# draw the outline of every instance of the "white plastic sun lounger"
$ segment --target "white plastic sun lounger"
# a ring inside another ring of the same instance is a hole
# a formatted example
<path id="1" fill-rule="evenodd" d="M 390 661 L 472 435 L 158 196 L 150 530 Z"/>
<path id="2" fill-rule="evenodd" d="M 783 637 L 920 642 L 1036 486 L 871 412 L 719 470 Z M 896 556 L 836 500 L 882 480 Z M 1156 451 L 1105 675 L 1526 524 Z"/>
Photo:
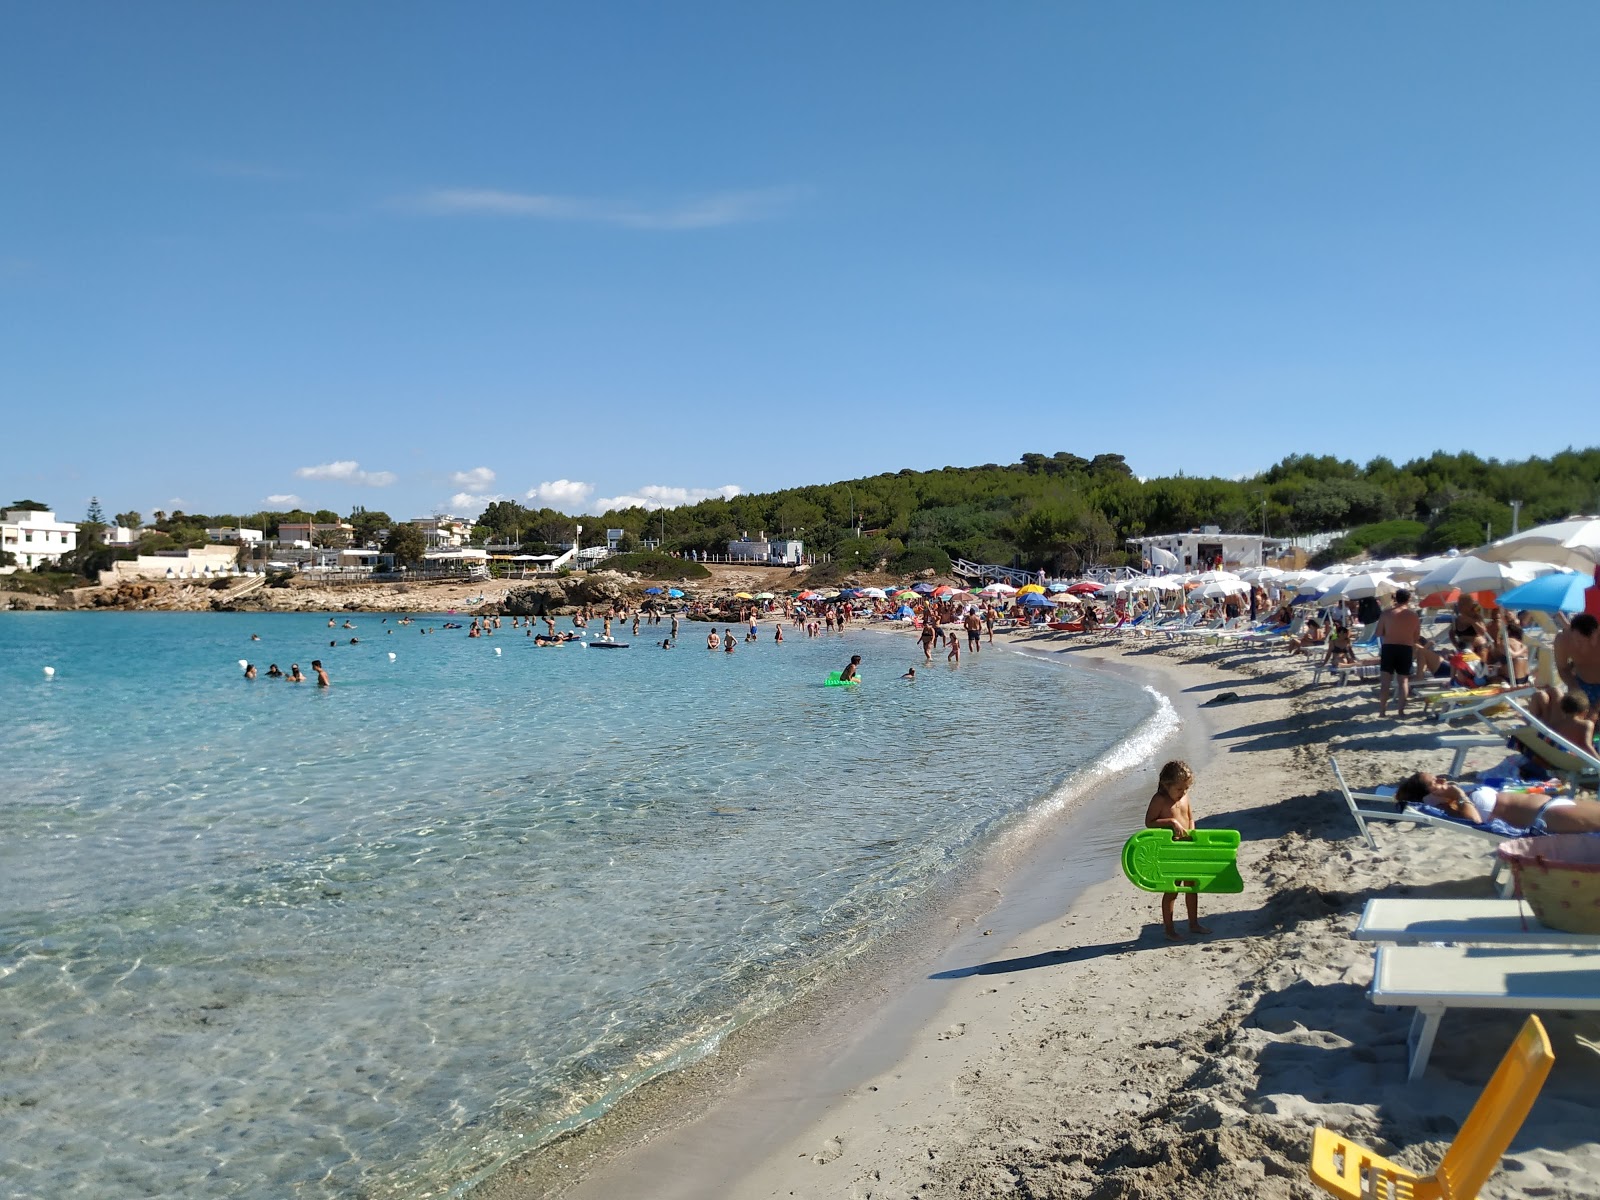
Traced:
<path id="1" fill-rule="evenodd" d="M 1352 936 L 1353 940 L 1412 945 L 1439 943 L 1515 946 L 1557 946 L 1600 950 L 1600 935 L 1571 933 L 1542 926 L 1519 899 L 1473 899 L 1376 898 L 1368 900 Z"/>
<path id="2" fill-rule="evenodd" d="M 1414 1081 L 1424 1074 L 1441 1018 L 1451 1008 L 1499 1009 L 1526 1012 L 1553 1010 L 1600 1010 L 1600 950 L 1559 950 L 1492 947 L 1379 946 L 1376 951 L 1373 979 L 1369 994 L 1373 1004 L 1416 1008 L 1408 1039 L 1408 1081 Z"/>
<path id="3" fill-rule="evenodd" d="M 1370 849 L 1376 851 L 1378 847 L 1368 827 L 1369 822 L 1411 823 L 1449 831 L 1454 835 L 1472 838 L 1481 842 L 1492 857 L 1490 882 L 1501 896 L 1509 895 L 1514 882 L 1502 859 L 1492 853 L 1494 848 L 1508 839 L 1491 831 L 1424 813 L 1410 807 L 1398 811 L 1394 806 L 1395 787 L 1386 786 L 1374 792 L 1359 793 L 1352 790 L 1344 778 L 1336 758 L 1330 753 L 1329 758 L 1337 783 L 1360 833 Z"/>

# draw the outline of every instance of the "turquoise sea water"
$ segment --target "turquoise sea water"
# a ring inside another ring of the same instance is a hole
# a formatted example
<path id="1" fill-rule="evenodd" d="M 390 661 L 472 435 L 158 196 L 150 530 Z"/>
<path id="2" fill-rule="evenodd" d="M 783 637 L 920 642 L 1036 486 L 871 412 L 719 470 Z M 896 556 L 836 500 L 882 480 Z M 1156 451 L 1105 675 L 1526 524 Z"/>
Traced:
<path id="1" fill-rule="evenodd" d="M 781 1005 L 856 951 L 991 838 L 1160 719 L 1157 698 L 1129 683 L 992 648 L 958 668 L 927 667 L 914 685 L 895 678 L 920 655 L 908 640 L 863 634 L 773 644 L 770 625 L 731 655 L 704 649 L 705 625 L 685 623 L 679 649 L 655 648 L 666 627 L 646 627 L 629 650 L 537 649 L 508 623 L 486 640 L 355 615 L 357 647 L 322 615 L 36 614 L 0 617 L 0 1152 L 0 1196 L 411 1197 L 441 1194 L 603 1109 L 645 1077 L 710 1050 L 732 1025 Z M 236 660 L 308 666 L 321 656 L 335 687 L 243 679 Z M 866 657 L 859 689 L 820 686 L 853 652 Z"/>

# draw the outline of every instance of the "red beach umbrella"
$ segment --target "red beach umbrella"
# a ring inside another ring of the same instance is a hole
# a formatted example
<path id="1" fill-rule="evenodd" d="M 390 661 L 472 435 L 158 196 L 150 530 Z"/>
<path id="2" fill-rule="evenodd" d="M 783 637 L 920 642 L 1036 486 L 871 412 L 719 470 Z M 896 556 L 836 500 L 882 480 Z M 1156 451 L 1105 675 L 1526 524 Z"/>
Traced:
<path id="1" fill-rule="evenodd" d="M 1103 585 L 1090 581 L 1083 581 L 1072 585 L 1066 589 L 1069 593 L 1077 595 L 1093 595 L 1103 590 Z"/>
<path id="2" fill-rule="evenodd" d="M 1450 588 L 1445 590 L 1432 593 L 1422 599 L 1419 603 L 1419 608 L 1437 608 L 1446 607 L 1457 602 L 1460 598 L 1460 590 L 1455 588 Z"/>

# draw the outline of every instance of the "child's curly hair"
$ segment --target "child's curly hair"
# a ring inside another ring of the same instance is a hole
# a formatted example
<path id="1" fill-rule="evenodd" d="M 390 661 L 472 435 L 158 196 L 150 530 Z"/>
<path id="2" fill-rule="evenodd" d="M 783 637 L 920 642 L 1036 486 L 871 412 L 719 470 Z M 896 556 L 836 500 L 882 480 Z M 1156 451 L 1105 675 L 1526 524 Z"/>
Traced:
<path id="1" fill-rule="evenodd" d="M 1183 760 L 1171 760 L 1162 767 L 1158 779 L 1158 787 L 1164 792 L 1172 785 L 1192 786 L 1195 777 L 1191 767 Z"/>

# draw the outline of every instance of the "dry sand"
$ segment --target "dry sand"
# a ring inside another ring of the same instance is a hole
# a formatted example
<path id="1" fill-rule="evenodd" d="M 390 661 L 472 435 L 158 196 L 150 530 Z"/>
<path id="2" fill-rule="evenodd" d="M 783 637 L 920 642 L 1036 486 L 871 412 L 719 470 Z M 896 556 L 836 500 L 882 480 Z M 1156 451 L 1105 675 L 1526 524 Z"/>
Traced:
<path id="1" fill-rule="evenodd" d="M 1325 758 L 1332 738 L 1353 786 L 1377 784 L 1448 760 L 1421 719 L 1378 721 L 1372 686 L 1309 686 L 1310 672 L 1281 657 L 1146 639 L 1108 646 L 1042 638 L 1028 648 L 1086 664 L 1121 660 L 1155 671 L 1187 720 L 1169 752 L 1191 757 L 1200 771 L 1193 798 L 1200 824 L 1241 830 L 1244 893 L 1200 898 L 1212 935 L 1173 945 L 1162 938 L 1155 896 L 1136 891 L 1115 872 L 1115 847 L 1141 820 L 1157 763 L 1125 775 L 997 879 L 978 879 L 930 942 L 909 947 L 909 962 L 791 1026 L 773 1045 L 711 1075 L 714 1095 L 667 1092 L 648 1119 L 623 1121 L 628 1149 L 602 1155 L 577 1138 L 567 1153 L 506 1171 L 482 1194 L 497 1197 L 851 1197 L 1171 1197 L 1204 1193 L 1233 1200 L 1321 1195 L 1306 1176 L 1311 1130 L 1322 1122 L 1424 1171 L 1431 1170 L 1522 1021 L 1516 1013 L 1449 1013 L 1424 1082 L 1405 1083 L 1407 1011 L 1379 1011 L 1365 998 L 1373 952 L 1348 936 L 1365 900 L 1376 895 L 1489 896 L 1488 859 L 1476 842 L 1402 824 L 1375 827 L 1377 853 L 1358 839 Z M 1483 1195 L 1490 1197 L 1600 1196 L 1600 1016 L 1546 1013 L 1558 1062 L 1531 1117 Z"/>

